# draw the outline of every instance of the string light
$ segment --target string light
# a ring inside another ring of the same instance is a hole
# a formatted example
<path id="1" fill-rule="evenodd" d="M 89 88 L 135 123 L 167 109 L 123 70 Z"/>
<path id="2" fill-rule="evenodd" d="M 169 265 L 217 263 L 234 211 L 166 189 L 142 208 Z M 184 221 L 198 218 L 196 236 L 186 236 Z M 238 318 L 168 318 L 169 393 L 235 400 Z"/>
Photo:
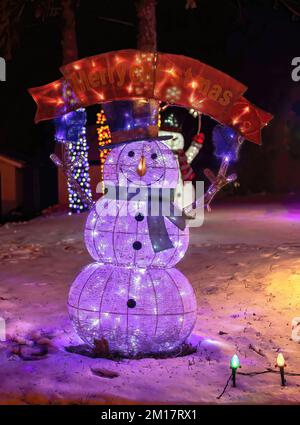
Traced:
<path id="1" fill-rule="evenodd" d="M 285 362 L 284 357 L 282 353 L 279 353 L 277 357 L 276 363 L 277 365 L 277 367 L 283 367 L 285 366 Z"/>
<path id="2" fill-rule="evenodd" d="M 86 112 L 84 108 L 80 108 L 75 111 L 66 114 L 56 120 L 56 130 L 55 137 L 58 142 L 63 143 L 64 149 L 64 167 L 69 169 L 67 181 L 69 208 L 69 214 L 83 212 L 89 208 L 89 204 L 86 199 L 92 199 L 90 184 L 88 154 L 88 148 L 86 136 L 86 129 L 85 125 L 86 121 Z M 70 97 L 71 93 L 66 89 L 65 95 Z M 78 186 L 80 187 L 85 196 L 81 196 Z"/>
<path id="3" fill-rule="evenodd" d="M 233 387 L 236 387 L 236 377 L 237 369 L 241 367 L 240 364 L 240 362 L 238 357 L 235 353 L 231 359 L 230 363 L 230 367 L 232 371 L 232 379 Z"/>
<path id="4" fill-rule="evenodd" d="M 284 369 L 286 366 L 284 357 L 282 353 L 279 353 L 277 357 L 276 362 L 275 368 L 280 368 L 279 372 L 271 368 L 267 368 L 261 371 L 243 372 L 239 372 L 239 374 L 244 376 L 253 377 L 259 375 L 273 373 L 271 374 L 276 374 L 280 373 L 281 379 L 281 386 L 286 386 L 285 375 L 296 377 L 300 377 L 300 373 L 290 372 L 285 373 Z M 236 354 L 231 358 L 230 368 L 231 366 L 232 371 L 236 370 L 241 367 L 239 360 Z M 233 373 L 232 373 L 226 383 L 222 392 L 217 398 L 218 400 L 222 397 L 226 390 L 230 381 L 233 377 Z"/>
<path id="5" fill-rule="evenodd" d="M 179 127 L 179 123 L 174 113 L 170 113 L 164 120 L 164 125 L 168 127 L 177 128 Z"/>
<path id="6" fill-rule="evenodd" d="M 82 160 L 76 164 L 73 170 L 73 174 L 76 180 L 82 188 L 88 197 L 92 198 L 92 195 L 90 187 L 89 166 L 88 159 L 88 149 L 86 135 L 86 129 L 83 124 L 79 132 L 79 137 L 77 141 L 69 144 L 69 148 L 72 159 L 72 162 L 77 160 L 78 157 L 82 158 Z M 81 198 L 76 189 L 74 189 L 72 183 L 68 179 L 69 201 L 69 206 L 72 214 L 74 212 L 79 213 L 84 211 L 88 209 L 87 203 Z M 85 113 L 85 111 L 82 107 L 80 110 Z"/>
<path id="7" fill-rule="evenodd" d="M 97 126 L 98 142 L 100 147 L 105 146 L 110 144 L 111 142 L 111 133 L 109 127 L 107 123 L 107 119 L 106 117 L 103 109 L 101 109 L 101 110 L 97 115 L 97 119 L 96 123 L 100 126 L 98 128 Z M 104 187 L 103 176 L 104 164 L 107 156 L 109 152 L 109 149 L 101 149 L 100 151 L 99 149 L 100 163 L 100 178 L 102 182 L 102 193 L 104 193 Z"/>
<path id="8" fill-rule="evenodd" d="M 189 110 L 189 112 L 194 118 L 198 118 L 197 117 L 199 114 L 200 113 L 196 110 L 192 108 Z"/>
<path id="9" fill-rule="evenodd" d="M 50 158 L 54 164 L 58 167 L 59 167 L 66 177 L 68 181 L 72 183 L 73 188 L 75 188 L 80 196 L 85 202 L 88 205 L 89 209 L 93 207 L 94 204 L 90 195 L 89 197 L 88 195 L 79 184 L 75 178 L 72 172 L 73 168 L 75 164 L 69 165 L 71 164 L 66 163 L 59 158 L 56 154 L 52 154 L 51 153 Z M 82 160 L 80 157 L 78 162 Z"/>
<path id="10" fill-rule="evenodd" d="M 232 369 L 236 369 L 240 367 L 240 362 L 238 357 L 235 353 L 231 359 L 230 364 L 230 368 Z"/>
<path id="11" fill-rule="evenodd" d="M 280 371 L 281 379 L 281 386 L 285 386 L 285 380 L 284 371 L 284 367 L 286 366 L 283 354 L 281 353 L 279 353 L 276 360 L 276 364 L 275 367 L 278 367 Z"/>

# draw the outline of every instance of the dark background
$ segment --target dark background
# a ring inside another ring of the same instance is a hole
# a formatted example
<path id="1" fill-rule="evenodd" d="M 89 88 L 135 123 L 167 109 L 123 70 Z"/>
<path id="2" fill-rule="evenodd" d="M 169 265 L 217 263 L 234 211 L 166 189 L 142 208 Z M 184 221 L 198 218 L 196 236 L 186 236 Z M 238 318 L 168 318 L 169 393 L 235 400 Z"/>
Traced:
<path id="1" fill-rule="evenodd" d="M 159 51 L 186 55 L 200 60 L 225 72 L 248 86 L 246 97 L 256 105 L 272 113 L 276 117 L 262 133 L 263 146 L 259 147 L 249 142 L 245 142 L 237 165 L 240 187 L 229 191 L 240 194 L 268 192 L 279 193 L 300 192 L 300 84 L 291 80 L 292 58 L 300 55 L 300 21 L 293 18 L 293 14 L 283 3 L 266 0 L 197 0 L 197 8 L 186 10 L 184 0 L 157 0 L 157 38 Z M 0 151 L 29 161 L 33 170 L 39 174 L 38 187 L 31 188 L 32 192 L 39 191 L 40 210 L 57 202 L 56 170 L 49 160 L 49 155 L 54 149 L 52 122 L 34 123 L 35 105 L 28 93 L 27 88 L 45 84 L 61 77 L 59 69 L 62 63 L 61 38 L 61 15 L 41 19 L 35 16 L 31 2 L 26 2 L 22 19 L 18 25 L 19 38 L 13 51 L 12 59 L 7 61 L 7 81 L 0 84 L 1 107 L 0 122 Z M 79 58 L 113 50 L 137 47 L 137 22 L 135 2 L 130 0 L 109 0 L 95 1 L 85 0 L 79 2 L 76 10 L 78 50 Z M 205 145 L 193 165 L 196 172 L 203 166 L 217 167 L 210 139 L 214 123 L 207 117 L 202 125 L 207 138 Z M 95 124 L 95 108 L 90 108 L 88 115 L 89 122 Z"/>

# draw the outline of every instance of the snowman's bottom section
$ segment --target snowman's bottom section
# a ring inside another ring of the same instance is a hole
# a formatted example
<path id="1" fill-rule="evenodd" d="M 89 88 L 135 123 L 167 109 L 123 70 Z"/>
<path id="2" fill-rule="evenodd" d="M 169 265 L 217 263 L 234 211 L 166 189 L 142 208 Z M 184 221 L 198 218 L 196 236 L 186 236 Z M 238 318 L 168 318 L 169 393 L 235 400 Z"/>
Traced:
<path id="1" fill-rule="evenodd" d="M 196 298 L 192 287 L 187 279 L 181 272 L 174 268 L 166 269 L 147 269 L 123 267 L 93 263 L 84 268 L 76 278 L 71 288 L 68 301 L 70 317 L 79 336 L 89 345 L 94 346 L 96 341 L 101 341 L 107 344 L 110 353 L 118 353 L 124 356 L 131 356 L 139 354 L 152 354 L 173 351 L 183 343 L 192 331 L 196 318 Z"/>

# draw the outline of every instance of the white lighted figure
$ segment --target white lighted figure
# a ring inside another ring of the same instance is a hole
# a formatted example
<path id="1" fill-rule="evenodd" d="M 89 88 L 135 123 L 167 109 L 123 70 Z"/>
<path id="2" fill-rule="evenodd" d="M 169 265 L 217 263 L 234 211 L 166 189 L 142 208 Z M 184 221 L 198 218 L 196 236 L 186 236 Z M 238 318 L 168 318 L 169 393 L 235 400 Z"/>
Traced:
<path id="1" fill-rule="evenodd" d="M 192 181 L 194 177 L 194 174 L 190 166 L 192 162 L 198 154 L 202 146 L 204 139 L 204 135 L 201 133 L 196 135 L 191 144 L 185 152 L 184 149 L 184 138 L 180 130 L 179 124 L 174 114 L 170 113 L 163 123 L 162 128 L 172 128 L 174 131 L 164 129 L 159 131 L 159 135 L 164 136 L 170 135 L 172 137 L 164 142 L 174 153 L 176 156 L 180 171 L 178 181 L 175 192 L 175 202 L 178 207 L 182 209 L 187 206 L 192 204 L 195 199 L 195 190 Z M 195 110 L 190 110 L 191 115 L 195 118 L 199 115 Z"/>
<path id="2" fill-rule="evenodd" d="M 95 347 L 105 347 L 106 351 L 128 356 L 140 354 L 170 352 L 179 348 L 185 341 L 193 329 L 196 318 L 196 300 L 193 289 L 185 276 L 174 267 L 184 255 L 188 247 L 189 233 L 183 215 L 176 215 L 172 199 L 168 198 L 171 189 L 176 188 L 178 177 L 178 163 L 173 153 L 163 142 L 160 136 L 116 142 L 110 145 L 111 150 L 105 162 L 103 172 L 106 194 L 98 200 L 88 216 L 85 231 L 85 242 L 89 252 L 96 262 L 85 267 L 73 282 L 68 301 L 70 317 L 79 336 L 87 343 Z M 134 112 L 128 107 L 125 112 L 129 115 Z M 162 209 L 169 207 L 167 211 Z"/>

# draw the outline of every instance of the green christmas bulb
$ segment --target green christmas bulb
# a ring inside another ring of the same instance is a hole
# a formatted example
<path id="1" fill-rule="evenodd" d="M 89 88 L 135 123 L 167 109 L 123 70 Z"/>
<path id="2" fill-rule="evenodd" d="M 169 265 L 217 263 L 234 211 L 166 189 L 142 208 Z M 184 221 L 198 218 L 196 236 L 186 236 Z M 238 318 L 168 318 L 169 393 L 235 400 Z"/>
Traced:
<path id="1" fill-rule="evenodd" d="M 230 368 L 235 370 L 239 368 L 240 366 L 240 362 L 238 356 L 235 354 L 234 354 L 230 362 Z"/>

